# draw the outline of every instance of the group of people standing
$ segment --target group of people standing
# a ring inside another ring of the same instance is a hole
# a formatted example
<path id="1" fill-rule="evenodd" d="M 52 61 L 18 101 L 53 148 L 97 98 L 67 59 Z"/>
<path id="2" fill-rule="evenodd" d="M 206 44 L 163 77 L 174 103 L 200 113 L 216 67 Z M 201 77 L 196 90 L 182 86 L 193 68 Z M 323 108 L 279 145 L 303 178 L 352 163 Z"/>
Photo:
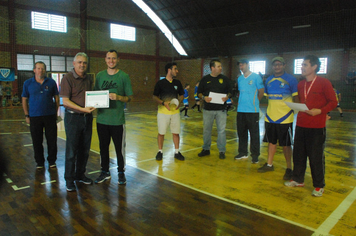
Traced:
<path id="1" fill-rule="evenodd" d="M 325 184 L 325 157 L 323 151 L 325 146 L 327 113 L 337 106 L 337 100 L 332 85 L 330 81 L 317 75 L 321 64 L 319 58 L 313 55 L 309 55 L 304 58 L 302 65 L 302 74 L 304 78 L 299 84 L 296 78 L 285 72 L 285 60 L 281 57 L 275 57 L 272 61 L 273 74 L 264 82 L 259 75 L 250 71 L 248 59 L 241 59 L 238 63 L 241 73 L 236 82 L 238 87 L 239 94 L 236 123 L 239 141 L 238 154 L 233 158 L 237 160 L 248 159 L 248 134 L 250 134 L 250 151 L 253 165 L 259 163 L 260 150 L 259 103 L 263 96 L 267 96 L 268 104 L 265 120 L 265 134 L 263 140 L 268 143 L 268 156 L 267 161 L 262 167 L 258 168 L 258 172 L 262 173 L 274 170 L 273 161 L 277 146 L 277 141 L 282 148 L 286 161 L 286 169 L 283 179 L 288 181 L 284 185 L 291 187 L 303 187 L 308 156 L 311 169 L 314 189 L 312 193 L 313 196 L 322 196 Z M 217 145 L 220 159 L 225 159 L 226 141 L 227 100 L 232 97 L 232 83 L 227 77 L 221 74 L 222 66 L 220 60 L 211 60 L 210 65 L 211 73 L 203 77 L 199 82 L 196 93 L 200 101 L 204 101 L 203 114 L 203 145 L 199 157 L 210 155 L 212 128 L 215 119 L 217 130 Z M 179 151 L 179 106 L 170 101 L 177 98 L 180 104 L 186 95 L 180 82 L 176 78 L 178 70 L 176 63 L 168 63 L 166 67 L 167 78 L 157 82 L 153 98 L 159 105 L 157 120 L 159 128 L 158 133 L 158 142 L 159 150 L 156 156 L 156 161 L 161 161 L 163 157 L 162 149 L 164 136 L 169 125 L 170 125 L 175 147 L 175 158 L 179 160 L 185 160 Z M 292 150 L 294 111 L 285 102 L 304 103 L 308 109 L 298 113 L 294 141 L 294 149 Z M 292 170 L 292 153 L 294 166 Z M 215 94 L 219 94 L 217 101 Z"/>
<path id="2" fill-rule="evenodd" d="M 35 62 L 34 69 L 35 76 L 25 82 L 22 97 L 22 102 L 26 120 L 30 127 L 36 163 L 38 169 L 44 168 L 45 161 L 43 147 L 43 130 L 44 128 L 48 147 L 48 155 L 47 159 L 50 168 L 56 168 L 57 152 L 57 128 L 56 121 L 59 104 L 59 96 L 62 97 L 65 110 L 64 122 L 66 135 L 65 168 L 64 176 L 66 183 L 66 189 L 70 192 L 75 191 L 77 183 L 92 184 L 93 180 L 85 175 L 90 148 L 92 135 L 93 111 L 97 109 L 97 129 L 99 140 L 101 164 L 101 173 L 94 183 L 100 183 L 111 178 L 109 170 L 109 146 L 112 137 L 117 155 L 118 171 L 118 183 L 122 185 L 126 184 L 125 169 L 125 125 L 124 104 L 131 101 L 133 93 L 129 76 L 118 68 L 119 56 L 118 52 L 112 49 L 106 53 L 105 61 L 107 65 L 107 69 L 98 73 L 95 81 L 87 74 L 88 56 L 82 52 L 76 54 L 73 61 L 73 69 L 62 78 L 60 93 L 54 80 L 46 77 L 46 65 L 42 62 Z M 85 101 L 86 91 L 109 90 L 109 97 L 110 101 L 109 108 L 85 107 Z"/>
<path id="3" fill-rule="evenodd" d="M 81 52 L 74 57 L 73 70 L 65 75 L 61 82 L 60 93 L 54 80 L 46 77 L 46 65 L 42 62 L 36 62 L 34 68 L 35 76 L 24 83 L 22 102 L 27 124 L 29 122 L 37 168 L 43 168 L 45 162 L 43 150 L 43 128 L 47 139 L 49 168 L 55 168 L 57 156 L 57 131 L 56 122 L 60 96 L 62 97 L 65 110 L 64 124 L 66 133 L 65 176 L 67 191 L 76 191 L 76 183 L 92 184 L 93 180 L 85 176 L 87 162 L 89 155 L 92 133 L 93 111 L 97 109 L 97 130 L 99 139 L 101 163 L 101 173 L 94 183 L 100 183 L 111 178 L 109 167 L 109 146 L 112 138 L 117 156 L 118 172 L 118 184 L 126 184 L 125 171 L 125 122 L 124 107 L 126 103 L 131 101 L 133 94 L 129 76 L 118 68 L 119 56 L 117 51 L 111 50 L 106 53 L 105 61 L 108 68 L 98 73 L 94 84 L 92 78 L 87 75 L 88 56 Z M 316 75 L 320 68 L 320 59 L 310 54 L 304 58 L 302 66 L 302 75 L 305 79 L 298 83 L 293 76 L 285 72 L 285 60 L 281 57 L 277 57 L 272 60 L 273 75 L 269 76 L 264 84 L 259 75 L 250 71 L 248 59 L 241 59 L 238 63 L 241 74 L 236 81 L 239 92 L 239 97 L 236 122 L 239 141 L 238 154 L 233 158 L 237 160 L 248 159 L 248 134 L 250 134 L 250 151 L 253 164 L 259 163 L 260 152 L 259 103 L 263 96 L 267 96 L 268 104 L 266 116 L 264 141 L 269 143 L 267 161 L 257 172 L 274 171 L 273 159 L 277 146 L 277 140 L 283 148 L 287 168 L 283 178 L 287 187 L 303 187 L 307 160 L 309 156 L 314 188 L 312 195 L 322 196 L 325 184 L 325 158 L 323 152 L 326 134 L 325 125 L 327 113 L 337 106 L 336 96 L 330 81 Z M 197 101 L 204 101 L 203 114 L 203 145 L 199 157 L 210 156 L 212 128 L 215 119 L 217 130 L 217 145 L 220 159 L 226 159 L 226 141 L 227 100 L 232 97 L 232 82 L 222 74 L 222 66 L 220 60 L 211 60 L 210 65 L 211 73 L 203 77 L 197 85 L 195 96 Z M 163 147 L 164 137 L 169 126 L 172 134 L 175 151 L 174 158 L 180 161 L 186 160 L 179 150 L 180 116 L 179 106 L 188 96 L 180 81 L 176 79 L 178 72 L 177 63 L 171 62 L 165 66 L 166 77 L 156 83 L 153 94 L 153 99 L 158 105 L 157 122 L 158 128 L 156 161 L 161 161 L 163 157 Z M 109 90 L 110 108 L 85 107 L 85 92 L 93 90 Z M 294 149 L 292 150 L 294 112 L 284 102 L 300 102 L 305 104 L 309 109 L 298 113 L 294 139 Z M 294 167 L 292 171 L 292 152 Z"/>

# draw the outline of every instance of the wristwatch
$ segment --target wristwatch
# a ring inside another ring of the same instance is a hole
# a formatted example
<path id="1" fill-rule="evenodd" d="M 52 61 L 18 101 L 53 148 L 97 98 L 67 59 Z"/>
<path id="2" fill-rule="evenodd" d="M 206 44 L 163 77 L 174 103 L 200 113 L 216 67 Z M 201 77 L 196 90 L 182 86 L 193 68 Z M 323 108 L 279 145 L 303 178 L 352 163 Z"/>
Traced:
<path id="1" fill-rule="evenodd" d="M 162 105 L 164 106 L 164 101 L 162 101 Z"/>
<path id="2" fill-rule="evenodd" d="M 205 100 L 205 96 L 203 94 L 202 99 L 203 100 Z"/>
<path id="3" fill-rule="evenodd" d="M 25 115 L 26 118 L 30 118 L 30 116 L 29 115 Z"/>

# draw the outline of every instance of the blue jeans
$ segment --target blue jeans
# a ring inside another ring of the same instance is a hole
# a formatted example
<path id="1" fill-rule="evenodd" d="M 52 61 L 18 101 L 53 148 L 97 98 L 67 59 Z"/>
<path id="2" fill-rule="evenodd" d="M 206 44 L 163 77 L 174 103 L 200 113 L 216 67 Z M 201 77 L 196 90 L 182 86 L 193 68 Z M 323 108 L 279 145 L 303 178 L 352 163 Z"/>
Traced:
<path id="1" fill-rule="evenodd" d="M 204 143 L 202 148 L 205 150 L 210 150 L 211 142 L 212 129 L 214 121 L 215 118 L 216 122 L 218 136 L 217 139 L 217 145 L 219 152 L 226 152 L 226 130 L 225 132 L 227 115 L 226 110 L 207 110 L 203 109 L 203 139 Z"/>
<path id="2" fill-rule="evenodd" d="M 84 176 L 89 155 L 92 133 L 92 126 L 93 116 L 90 114 L 84 116 L 67 112 L 66 111 L 64 120 L 66 135 L 66 142 L 65 165 L 65 175 L 64 175 L 66 182 L 71 182 Z"/>

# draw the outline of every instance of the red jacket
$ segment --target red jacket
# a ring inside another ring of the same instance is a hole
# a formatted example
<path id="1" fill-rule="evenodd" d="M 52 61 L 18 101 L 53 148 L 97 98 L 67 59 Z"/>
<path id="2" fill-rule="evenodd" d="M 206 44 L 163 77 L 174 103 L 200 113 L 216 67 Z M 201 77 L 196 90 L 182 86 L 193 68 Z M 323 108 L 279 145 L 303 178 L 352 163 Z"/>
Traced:
<path id="1" fill-rule="evenodd" d="M 337 106 L 337 100 L 332 85 L 329 80 L 321 77 L 317 76 L 308 94 L 308 90 L 312 83 L 312 81 L 308 82 L 304 80 L 298 83 L 298 94 L 300 102 L 305 104 L 310 109 L 316 108 L 321 110 L 321 114 L 314 116 L 309 115 L 304 112 L 299 112 L 297 118 L 297 126 L 307 128 L 324 128 L 326 121 L 326 114 Z M 305 91 L 307 94 L 307 100 L 305 97 Z"/>

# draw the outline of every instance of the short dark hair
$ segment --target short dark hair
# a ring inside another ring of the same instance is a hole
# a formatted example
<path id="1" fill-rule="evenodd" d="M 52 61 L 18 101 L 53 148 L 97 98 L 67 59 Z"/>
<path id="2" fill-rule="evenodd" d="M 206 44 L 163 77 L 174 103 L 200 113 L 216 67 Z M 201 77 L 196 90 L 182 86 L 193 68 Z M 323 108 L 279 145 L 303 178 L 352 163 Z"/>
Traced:
<path id="1" fill-rule="evenodd" d="M 184 87 L 185 88 L 190 85 L 188 84 L 190 83 L 186 83 Z"/>
<path id="2" fill-rule="evenodd" d="M 35 69 L 37 64 L 43 64 L 46 71 L 46 64 L 42 61 L 37 61 L 34 65 L 33 69 Z"/>
<path id="3" fill-rule="evenodd" d="M 312 66 L 317 65 L 317 67 L 315 71 L 316 73 L 319 72 L 321 63 L 318 57 L 314 55 L 308 55 L 304 57 L 304 60 L 309 60 L 309 61 L 311 65 Z"/>
<path id="4" fill-rule="evenodd" d="M 115 52 L 117 56 L 118 59 L 119 57 L 119 55 L 117 51 L 113 49 L 112 49 L 108 51 L 107 51 L 106 55 L 107 53 L 111 53 Z"/>
<path id="5" fill-rule="evenodd" d="M 166 74 L 168 73 L 168 69 L 172 69 L 173 66 L 177 66 L 177 63 L 175 62 L 169 62 L 171 63 L 167 63 L 165 66 L 165 70 Z"/>
<path id="6" fill-rule="evenodd" d="M 215 67 L 215 63 L 217 62 L 221 63 L 220 60 L 216 59 L 214 59 L 210 61 L 210 69 L 213 67 Z"/>

